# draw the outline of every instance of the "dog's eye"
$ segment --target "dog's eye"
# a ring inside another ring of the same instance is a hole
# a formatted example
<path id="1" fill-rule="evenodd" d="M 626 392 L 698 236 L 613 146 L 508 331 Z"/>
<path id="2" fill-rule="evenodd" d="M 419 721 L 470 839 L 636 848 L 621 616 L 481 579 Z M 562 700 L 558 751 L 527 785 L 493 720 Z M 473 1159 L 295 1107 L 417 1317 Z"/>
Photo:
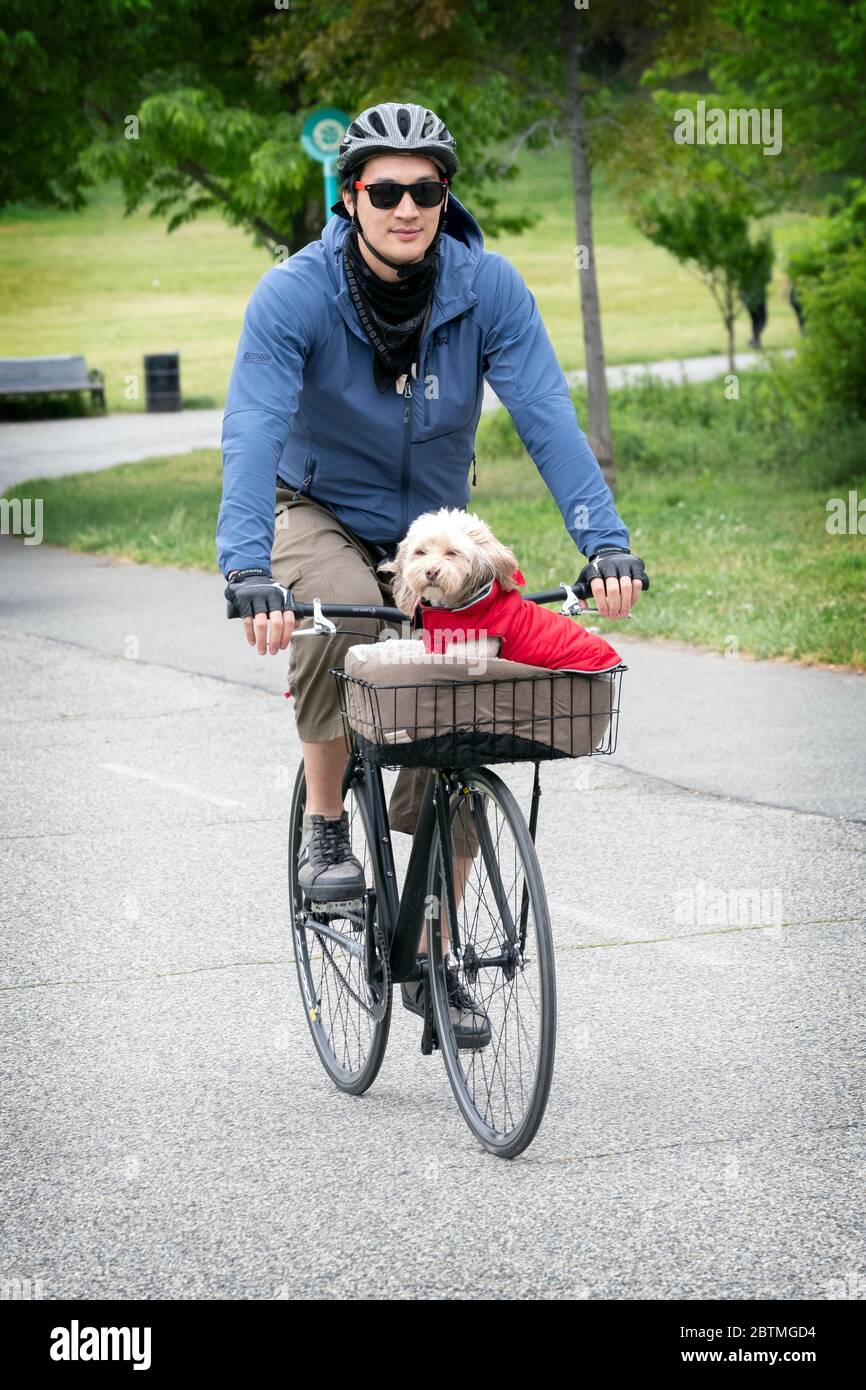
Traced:
<path id="1" fill-rule="evenodd" d="M 415 551 L 416 557 L 426 555 L 426 550 L 422 549 Z"/>
<path id="2" fill-rule="evenodd" d="M 455 557 L 459 553 L 452 549 L 446 551 L 446 556 L 451 557 Z"/>

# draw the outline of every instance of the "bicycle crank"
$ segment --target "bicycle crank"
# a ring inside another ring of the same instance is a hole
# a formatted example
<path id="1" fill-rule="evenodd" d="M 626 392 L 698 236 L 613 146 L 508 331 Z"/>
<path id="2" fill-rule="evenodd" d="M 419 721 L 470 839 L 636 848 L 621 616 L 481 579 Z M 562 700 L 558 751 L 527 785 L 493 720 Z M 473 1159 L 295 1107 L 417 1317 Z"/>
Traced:
<path id="1" fill-rule="evenodd" d="M 365 894 L 365 937 L 364 976 L 369 997 L 368 1010 L 372 1018 L 378 1022 L 383 1020 L 387 1011 L 390 981 L 390 967 L 388 950 L 383 938 L 376 911 L 376 892 L 370 887 Z"/>

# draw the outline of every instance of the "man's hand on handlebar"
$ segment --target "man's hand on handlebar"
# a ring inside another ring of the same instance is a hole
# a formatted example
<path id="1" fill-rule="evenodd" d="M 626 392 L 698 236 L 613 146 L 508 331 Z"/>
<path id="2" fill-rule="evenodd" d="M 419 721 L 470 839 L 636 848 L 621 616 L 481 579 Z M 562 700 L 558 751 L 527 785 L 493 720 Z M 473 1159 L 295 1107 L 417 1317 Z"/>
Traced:
<path id="1" fill-rule="evenodd" d="M 625 618 L 638 601 L 641 591 L 649 588 L 649 579 L 642 560 L 627 550 L 617 547 L 602 547 L 595 552 L 580 574 L 577 583 L 585 591 L 590 590 L 596 601 L 599 614 L 612 619 Z"/>
<path id="2" fill-rule="evenodd" d="M 267 571 L 259 569 L 246 569 L 232 572 L 224 592 L 228 603 L 227 614 L 229 618 L 242 617 L 247 643 L 255 646 L 259 654 L 274 654 L 287 648 L 291 639 L 295 623 L 290 590 L 276 582 Z"/>

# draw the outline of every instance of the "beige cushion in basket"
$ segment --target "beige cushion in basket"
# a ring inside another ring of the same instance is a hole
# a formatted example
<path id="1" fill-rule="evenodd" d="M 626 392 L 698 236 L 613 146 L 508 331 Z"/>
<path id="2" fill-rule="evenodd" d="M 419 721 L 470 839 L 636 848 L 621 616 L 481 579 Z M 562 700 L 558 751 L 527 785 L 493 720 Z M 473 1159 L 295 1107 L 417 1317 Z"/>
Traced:
<path id="1" fill-rule="evenodd" d="M 348 648 L 344 664 L 345 674 L 370 683 L 372 690 L 348 680 L 345 687 L 347 717 L 355 732 L 375 744 L 389 744 L 398 761 L 399 745 L 429 740 L 442 746 L 451 730 L 472 731 L 477 737 L 478 752 L 490 757 L 498 749 L 502 759 L 532 757 L 535 744 L 554 751 L 554 756 L 589 756 L 607 734 L 611 716 L 612 679 L 609 674 L 597 676 L 549 670 L 497 658 L 468 661 L 452 648 L 440 655 L 427 654 L 419 641 L 419 653 L 402 653 L 400 662 L 387 655 L 388 642 Z"/>

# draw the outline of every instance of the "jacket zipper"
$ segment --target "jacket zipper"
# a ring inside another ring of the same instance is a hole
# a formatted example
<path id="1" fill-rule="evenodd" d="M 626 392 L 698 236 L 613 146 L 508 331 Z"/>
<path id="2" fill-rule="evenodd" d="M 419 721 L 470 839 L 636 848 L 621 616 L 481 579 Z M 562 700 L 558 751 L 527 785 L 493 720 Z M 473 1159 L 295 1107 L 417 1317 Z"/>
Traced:
<path id="1" fill-rule="evenodd" d="M 411 369 L 407 374 L 403 395 L 405 402 L 403 417 L 404 429 L 404 441 L 401 471 L 401 537 L 405 536 L 408 529 L 408 497 L 409 489 L 411 424 L 412 398 L 411 383 L 412 378 Z M 431 300 L 422 328 L 422 335 L 428 331 L 433 308 L 433 301 Z M 427 344 L 424 358 L 426 379 L 426 369 L 433 340 L 432 334 Z M 427 418 L 426 389 L 424 390 L 425 402 L 425 422 Z M 420 351 L 418 361 L 420 365 Z M 422 380 L 422 391 L 424 386 Z"/>
<path id="2" fill-rule="evenodd" d="M 304 468 L 304 477 L 302 482 L 298 489 L 293 493 L 292 501 L 296 501 L 301 495 L 311 496 L 310 489 L 315 476 L 318 461 L 311 450 L 306 457 Z"/>
<path id="3" fill-rule="evenodd" d="M 425 357 L 423 377 L 424 403 L 424 424 L 427 428 L 430 422 L 429 415 L 429 399 L 427 391 L 427 384 L 430 355 L 433 344 L 432 338 L 427 347 Z"/>
<path id="4" fill-rule="evenodd" d="M 412 395 L 411 390 L 411 371 L 407 375 L 403 393 L 403 397 L 405 402 L 403 415 L 404 433 L 403 453 L 401 468 L 401 537 L 405 535 L 408 529 L 409 456 L 410 451 Z"/>

